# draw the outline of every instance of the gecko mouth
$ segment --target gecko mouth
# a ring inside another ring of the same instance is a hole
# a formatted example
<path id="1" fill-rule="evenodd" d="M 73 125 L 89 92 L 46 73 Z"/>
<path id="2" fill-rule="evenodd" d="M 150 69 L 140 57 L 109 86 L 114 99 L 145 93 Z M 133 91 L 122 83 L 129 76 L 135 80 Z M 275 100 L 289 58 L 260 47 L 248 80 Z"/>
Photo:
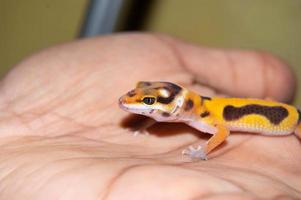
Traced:
<path id="1" fill-rule="evenodd" d="M 126 104 L 120 97 L 119 102 L 119 107 L 123 110 L 129 112 L 136 113 L 138 112 L 134 110 L 136 109 L 131 108 L 130 104 Z"/>
<path id="2" fill-rule="evenodd" d="M 148 115 L 153 113 L 156 110 L 152 109 L 138 108 L 137 109 L 135 105 L 127 104 L 119 103 L 120 108 L 128 112 L 135 113 L 135 114 L 139 114 L 148 116 Z"/>

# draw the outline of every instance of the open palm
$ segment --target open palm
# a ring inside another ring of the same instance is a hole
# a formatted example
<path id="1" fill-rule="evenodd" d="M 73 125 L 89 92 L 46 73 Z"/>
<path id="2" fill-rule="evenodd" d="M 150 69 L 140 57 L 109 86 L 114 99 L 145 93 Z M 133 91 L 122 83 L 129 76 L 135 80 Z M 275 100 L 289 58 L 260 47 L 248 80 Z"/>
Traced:
<path id="1" fill-rule="evenodd" d="M 301 198 L 301 144 L 295 136 L 279 137 L 269 137 L 251 134 L 235 133 L 228 138 L 227 142 L 211 154 L 208 161 L 193 161 L 181 154 L 182 150 L 193 143 L 204 142 L 208 139 L 206 135 L 184 125 L 178 124 L 157 124 L 149 130 L 149 135 L 139 135 L 134 138 L 131 129 L 133 125 L 138 125 L 144 118 L 130 115 L 118 108 L 118 98 L 142 80 L 161 80 L 174 82 L 205 95 L 219 95 L 246 96 L 263 98 L 267 97 L 282 101 L 290 101 L 294 92 L 294 79 L 289 69 L 280 61 L 265 53 L 242 51 L 200 48 L 166 36 L 146 34 L 123 34 L 84 40 L 49 48 L 25 60 L 13 69 L 1 82 L 0 99 L 0 199 L 194 199 L 245 199 L 268 198 Z"/>

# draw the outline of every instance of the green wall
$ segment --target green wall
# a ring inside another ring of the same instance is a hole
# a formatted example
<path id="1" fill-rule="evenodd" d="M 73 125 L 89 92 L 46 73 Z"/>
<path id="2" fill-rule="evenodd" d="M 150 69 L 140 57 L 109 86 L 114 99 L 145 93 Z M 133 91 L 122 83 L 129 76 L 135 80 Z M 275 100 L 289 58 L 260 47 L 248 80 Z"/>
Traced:
<path id="1" fill-rule="evenodd" d="M 0 77 L 12 66 L 21 60 L 21 59 L 38 50 L 58 43 L 71 40 L 77 36 L 82 23 L 83 16 L 86 8 L 87 0 L 70 0 L 66 1 L 62 0 L 0 0 Z"/>

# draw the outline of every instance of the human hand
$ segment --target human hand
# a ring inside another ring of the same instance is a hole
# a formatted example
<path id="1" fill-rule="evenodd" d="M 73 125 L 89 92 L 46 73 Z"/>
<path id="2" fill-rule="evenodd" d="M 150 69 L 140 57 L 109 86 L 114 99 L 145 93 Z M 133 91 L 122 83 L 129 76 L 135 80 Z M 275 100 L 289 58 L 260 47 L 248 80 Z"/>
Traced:
<path id="1" fill-rule="evenodd" d="M 47 49 L 25 60 L 15 67 L 2 81 L 0 91 L 0 170 L 0 199 L 164 199 L 245 199 L 268 198 L 301 198 L 300 166 L 301 166 L 300 143 L 295 136 L 279 137 L 271 137 L 240 133 L 230 135 L 225 145 L 210 154 L 208 161 L 193 161 L 181 155 L 181 151 L 191 144 L 206 140 L 205 135 L 184 125 L 172 124 L 159 124 L 150 129 L 150 134 L 133 137 L 131 131 L 124 126 L 129 114 L 118 108 L 118 97 L 134 86 L 138 80 L 159 80 L 175 82 L 205 95 L 215 95 L 246 96 L 262 98 L 267 97 L 282 101 L 290 101 L 294 94 L 295 80 L 289 68 L 279 60 L 267 54 L 247 51 L 210 49 L 198 47 L 166 36 L 146 34 L 122 34 L 83 40 L 61 45 Z"/>

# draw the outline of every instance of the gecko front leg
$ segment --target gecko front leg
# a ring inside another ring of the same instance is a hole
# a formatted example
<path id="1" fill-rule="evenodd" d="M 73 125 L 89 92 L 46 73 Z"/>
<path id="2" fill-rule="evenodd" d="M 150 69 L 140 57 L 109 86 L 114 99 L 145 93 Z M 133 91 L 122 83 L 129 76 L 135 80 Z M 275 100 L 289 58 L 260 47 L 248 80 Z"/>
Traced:
<path id="1" fill-rule="evenodd" d="M 145 135 L 149 135 L 148 131 L 146 130 L 155 124 L 156 123 L 157 123 L 154 119 L 150 118 L 147 118 L 143 120 L 139 125 L 140 126 L 131 129 L 133 132 L 133 136 L 137 136 L 142 134 Z"/>
<path id="2" fill-rule="evenodd" d="M 199 144 L 196 148 L 192 146 L 190 146 L 182 152 L 182 154 L 190 156 L 192 158 L 199 158 L 203 160 L 207 160 L 207 157 L 208 153 L 225 141 L 229 134 L 230 133 L 227 127 L 223 126 L 225 125 L 217 124 L 212 126 L 208 124 L 201 122 L 198 123 L 196 122 L 188 124 L 199 130 L 203 132 L 209 133 L 214 135 L 204 144 Z"/>

